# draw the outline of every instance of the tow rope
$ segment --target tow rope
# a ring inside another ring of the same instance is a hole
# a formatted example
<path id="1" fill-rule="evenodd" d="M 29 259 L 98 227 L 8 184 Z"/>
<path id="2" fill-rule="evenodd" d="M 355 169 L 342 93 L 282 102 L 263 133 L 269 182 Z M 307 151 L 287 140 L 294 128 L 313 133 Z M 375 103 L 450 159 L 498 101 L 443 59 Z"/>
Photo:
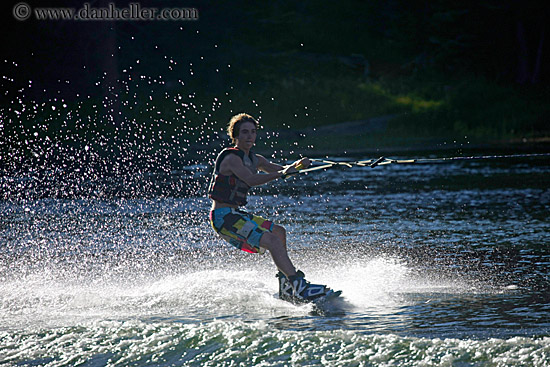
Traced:
<path id="1" fill-rule="evenodd" d="M 438 163 L 445 163 L 458 161 L 479 160 L 485 160 L 529 158 L 533 158 L 550 157 L 550 153 L 538 153 L 534 154 L 524 154 L 502 155 L 465 156 L 434 158 L 402 159 L 394 159 L 383 157 L 373 159 L 353 161 L 332 161 L 324 159 L 319 159 L 311 158 L 310 161 L 322 164 L 299 170 L 299 174 L 320 170 L 341 166 L 350 168 L 355 167 L 365 167 L 376 168 L 374 167 L 395 164 L 415 164 Z"/>

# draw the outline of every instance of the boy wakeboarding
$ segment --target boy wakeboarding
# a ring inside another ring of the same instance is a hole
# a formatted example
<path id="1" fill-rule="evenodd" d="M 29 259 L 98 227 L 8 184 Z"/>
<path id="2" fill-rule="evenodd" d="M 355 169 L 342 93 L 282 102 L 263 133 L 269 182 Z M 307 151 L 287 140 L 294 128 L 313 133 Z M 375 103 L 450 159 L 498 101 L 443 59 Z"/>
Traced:
<path id="1" fill-rule="evenodd" d="M 235 147 L 223 149 L 216 159 L 213 175 L 209 186 L 208 195 L 213 202 L 210 214 L 210 221 L 213 228 L 222 238 L 238 249 L 251 253 L 263 253 L 269 251 L 278 270 L 279 286 L 279 298 L 296 303 L 315 301 L 340 294 L 323 285 L 312 284 L 305 280 L 304 273 L 296 269 L 290 259 L 287 251 L 286 230 L 281 226 L 259 216 L 247 212 L 241 209 L 247 202 L 247 193 L 251 187 L 261 185 L 279 178 L 285 178 L 289 175 L 297 173 L 299 169 L 308 167 L 310 163 L 309 158 L 303 158 L 287 166 L 283 166 L 270 162 L 264 157 L 251 151 L 257 137 L 258 122 L 250 115 L 242 113 L 231 117 L 227 130 Z M 265 173 L 258 173 L 259 169 Z"/>

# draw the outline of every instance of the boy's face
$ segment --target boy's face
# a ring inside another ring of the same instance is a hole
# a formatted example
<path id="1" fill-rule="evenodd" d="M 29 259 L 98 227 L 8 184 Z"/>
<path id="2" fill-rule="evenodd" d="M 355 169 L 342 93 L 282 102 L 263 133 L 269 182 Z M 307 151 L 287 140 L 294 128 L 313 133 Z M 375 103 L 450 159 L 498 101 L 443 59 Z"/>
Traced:
<path id="1" fill-rule="evenodd" d="M 238 136 L 236 138 L 236 145 L 240 148 L 244 149 L 249 150 L 254 146 L 257 134 L 257 130 L 255 124 L 251 122 L 245 122 L 240 125 Z"/>

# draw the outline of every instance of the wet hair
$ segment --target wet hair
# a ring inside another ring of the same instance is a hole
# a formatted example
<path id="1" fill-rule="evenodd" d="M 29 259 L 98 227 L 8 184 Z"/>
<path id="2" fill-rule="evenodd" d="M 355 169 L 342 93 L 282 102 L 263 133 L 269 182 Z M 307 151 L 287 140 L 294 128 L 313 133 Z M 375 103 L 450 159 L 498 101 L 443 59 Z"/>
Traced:
<path id="1" fill-rule="evenodd" d="M 229 122 L 227 129 L 229 135 L 232 140 L 233 144 L 235 144 L 240 131 L 240 127 L 243 123 L 248 122 L 253 123 L 258 128 L 258 123 L 252 116 L 245 113 L 240 113 L 233 116 Z"/>

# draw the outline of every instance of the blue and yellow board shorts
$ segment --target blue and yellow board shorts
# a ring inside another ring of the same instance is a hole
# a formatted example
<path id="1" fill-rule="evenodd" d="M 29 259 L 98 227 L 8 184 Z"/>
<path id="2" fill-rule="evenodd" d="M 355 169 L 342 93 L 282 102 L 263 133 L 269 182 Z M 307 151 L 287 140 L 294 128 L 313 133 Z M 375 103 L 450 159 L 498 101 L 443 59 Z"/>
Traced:
<path id="1" fill-rule="evenodd" d="M 259 216 L 257 216 L 235 208 L 226 207 L 216 209 L 210 212 L 210 221 L 213 228 L 221 237 L 235 247 L 246 252 L 253 253 L 264 253 L 265 249 L 260 247 L 260 239 L 265 232 L 273 232 L 274 223 Z"/>

